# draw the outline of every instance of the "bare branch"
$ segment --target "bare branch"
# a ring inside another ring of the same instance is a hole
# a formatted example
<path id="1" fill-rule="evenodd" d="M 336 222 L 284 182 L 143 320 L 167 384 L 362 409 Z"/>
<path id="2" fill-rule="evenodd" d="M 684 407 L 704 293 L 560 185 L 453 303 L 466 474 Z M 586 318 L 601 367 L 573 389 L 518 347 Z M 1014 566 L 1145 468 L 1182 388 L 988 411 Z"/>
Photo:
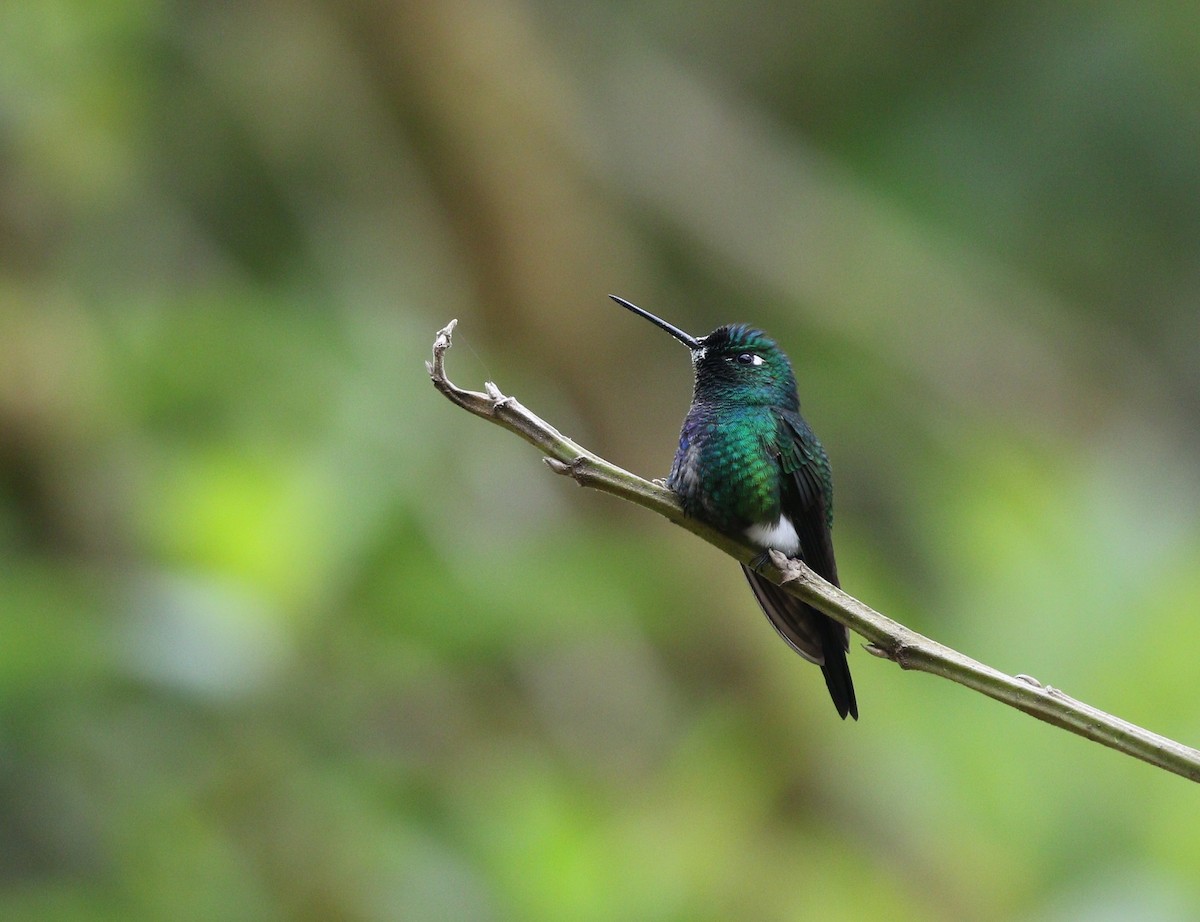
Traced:
<path id="1" fill-rule="evenodd" d="M 769 552 L 782 587 L 867 639 L 867 652 L 898 664 L 902 669 L 920 671 L 947 678 L 1044 721 L 1194 781 L 1200 781 L 1200 751 L 1151 732 L 1077 700 L 1024 674 L 1008 675 L 919 634 L 890 619 L 821 578 L 800 560 L 793 560 L 776 551 Z M 685 516 L 674 494 L 661 484 L 642 479 L 579 446 L 488 381 L 484 393 L 460 389 L 445 376 L 444 360 L 457 321 L 452 321 L 436 336 L 428 369 L 433 385 L 454 403 L 517 434 L 543 452 L 547 465 L 556 473 L 572 477 L 578 484 L 610 493 L 659 513 L 745 564 L 756 558 L 757 549 Z"/>

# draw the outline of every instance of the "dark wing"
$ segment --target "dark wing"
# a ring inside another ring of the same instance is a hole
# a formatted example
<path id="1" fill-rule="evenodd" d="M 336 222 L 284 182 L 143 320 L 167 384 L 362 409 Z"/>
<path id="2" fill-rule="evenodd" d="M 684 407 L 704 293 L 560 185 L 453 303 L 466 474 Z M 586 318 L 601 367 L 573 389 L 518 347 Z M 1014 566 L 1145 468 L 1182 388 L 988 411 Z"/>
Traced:
<path id="1" fill-rule="evenodd" d="M 779 634 L 804 658 L 820 666 L 830 695 L 840 716 L 858 718 L 856 698 L 847 660 L 848 634 L 846 628 L 786 592 L 748 567 L 743 566 L 743 571 L 761 607 Z"/>
<path id="2" fill-rule="evenodd" d="M 800 541 L 802 558 L 813 570 L 833 584 L 838 585 L 831 535 L 832 509 L 832 480 L 828 461 L 823 449 L 799 413 L 780 411 L 775 448 L 786 477 L 783 493 L 783 511 L 795 528 Z M 782 637 L 800 654 L 821 667 L 830 694 L 840 715 L 858 717 L 856 699 L 846 657 L 850 635 L 846 628 L 787 593 L 749 568 L 742 567 L 760 605 Z"/>
<path id="3" fill-rule="evenodd" d="M 777 448 L 781 465 L 789 480 L 785 485 L 782 498 L 783 510 L 795 527 L 800 540 L 803 559 L 813 570 L 835 586 L 839 586 L 832 542 L 832 476 L 827 454 L 799 413 L 784 411 L 779 413 Z"/>

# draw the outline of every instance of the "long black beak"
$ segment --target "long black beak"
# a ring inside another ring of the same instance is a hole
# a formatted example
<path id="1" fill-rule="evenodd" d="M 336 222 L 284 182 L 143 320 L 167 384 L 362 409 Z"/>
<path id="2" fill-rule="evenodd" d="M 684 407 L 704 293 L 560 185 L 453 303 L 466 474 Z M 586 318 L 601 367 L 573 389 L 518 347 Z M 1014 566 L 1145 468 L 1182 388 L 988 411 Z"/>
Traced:
<path id="1" fill-rule="evenodd" d="M 689 349 L 694 350 L 701 348 L 703 344 L 701 340 L 686 333 L 671 324 L 618 296 L 610 295 L 611 299 L 638 315 L 648 320 L 664 330 L 677 339 L 684 343 Z"/>

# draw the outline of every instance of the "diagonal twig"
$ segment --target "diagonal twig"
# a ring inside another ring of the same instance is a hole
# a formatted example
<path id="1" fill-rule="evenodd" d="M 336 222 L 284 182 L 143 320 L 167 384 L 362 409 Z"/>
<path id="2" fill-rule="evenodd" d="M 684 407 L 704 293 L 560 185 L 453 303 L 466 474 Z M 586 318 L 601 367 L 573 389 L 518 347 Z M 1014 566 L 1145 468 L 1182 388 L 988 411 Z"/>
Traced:
<path id="1" fill-rule="evenodd" d="M 947 678 L 1051 724 L 1194 781 L 1200 781 L 1200 751 L 1147 730 L 1070 697 L 1026 675 L 1010 676 L 897 623 L 821 578 L 805 564 L 772 550 L 769 556 L 783 588 L 867 639 L 867 650 L 904 668 Z M 503 395 L 493 382 L 485 382 L 485 393 L 460 389 L 445 375 L 445 359 L 457 321 L 453 320 L 435 336 L 432 361 L 426 363 L 433 386 L 455 404 L 514 433 L 541 450 L 550 469 L 585 486 L 618 496 L 662 515 L 745 564 L 761 552 L 684 514 L 674 494 L 663 486 L 634 475 L 578 445 L 511 397 Z"/>

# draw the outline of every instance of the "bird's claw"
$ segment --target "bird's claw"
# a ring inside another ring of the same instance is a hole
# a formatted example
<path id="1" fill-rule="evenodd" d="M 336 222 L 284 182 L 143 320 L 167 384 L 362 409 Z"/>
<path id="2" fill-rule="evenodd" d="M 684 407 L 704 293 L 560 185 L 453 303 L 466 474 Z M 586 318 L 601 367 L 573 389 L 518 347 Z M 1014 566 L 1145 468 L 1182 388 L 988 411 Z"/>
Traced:
<path id="1" fill-rule="evenodd" d="M 763 569 L 770 560 L 769 551 L 764 551 L 757 555 L 748 563 L 748 567 L 757 575 L 761 575 Z"/>

